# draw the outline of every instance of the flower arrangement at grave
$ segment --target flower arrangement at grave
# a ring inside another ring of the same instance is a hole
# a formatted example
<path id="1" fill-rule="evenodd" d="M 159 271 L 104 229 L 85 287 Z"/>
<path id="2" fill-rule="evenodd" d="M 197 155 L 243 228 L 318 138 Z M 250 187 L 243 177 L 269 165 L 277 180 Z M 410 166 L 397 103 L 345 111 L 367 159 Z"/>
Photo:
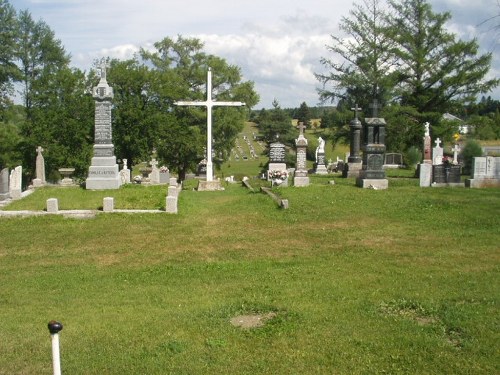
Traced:
<path id="1" fill-rule="evenodd" d="M 288 172 L 287 171 L 279 170 L 272 170 L 268 172 L 268 176 L 271 180 L 272 184 L 280 185 L 282 183 L 286 180 L 288 176 Z"/>
<path id="2" fill-rule="evenodd" d="M 273 180 L 275 180 L 279 179 L 284 180 L 288 177 L 288 173 L 287 171 L 279 170 L 272 170 L 268 172 L 269 174 L 269 178 Z"/>
<path id="3" fill-rule="evenodd" d="M 442 159 L 442 163 L 445 167 L 449 167 L 456 164 L 453 159 L 453 158 L 448 156 L 444 156 Z"/>
<path id="4" fill-rule="evenodd" d="M 159 172 L 161 173 L 165 173 L 169 172 L 169 171 L 168 167 L 164 166 L 162 166 L 159 168 Z"/>

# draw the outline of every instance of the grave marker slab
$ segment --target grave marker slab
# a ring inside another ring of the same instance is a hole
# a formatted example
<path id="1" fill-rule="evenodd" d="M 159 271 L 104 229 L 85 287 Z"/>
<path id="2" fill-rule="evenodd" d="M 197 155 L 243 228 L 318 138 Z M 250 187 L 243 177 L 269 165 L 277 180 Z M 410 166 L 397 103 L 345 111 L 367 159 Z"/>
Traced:
<path id="1" fill-rule="evenodd" d="M 18 166 L 13 170 L 11 171 L 9 181 L 10 195 L 11 199 L 16 200 L 21 199 L 22 189 L 22 166 Z"/>
<path id="2" fill-rule="evenodd" d="M 9 189 L 9 172 L 8 168 L 5 168 L 0 171 L 0 201 L 6 200 L 10 198 Z"/>

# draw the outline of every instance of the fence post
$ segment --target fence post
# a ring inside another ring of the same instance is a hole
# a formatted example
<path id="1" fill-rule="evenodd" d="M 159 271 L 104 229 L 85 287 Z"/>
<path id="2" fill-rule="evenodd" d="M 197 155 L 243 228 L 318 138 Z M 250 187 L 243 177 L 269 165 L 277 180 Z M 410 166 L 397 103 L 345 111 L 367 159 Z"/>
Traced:
<path id="1" fill-rule="evenodd" d="M 58 332 L 63 329 L 63 324 L 53 320 L 48 323 L 48 328 L 51 335 L 52 341 L 53 366 L 53 375 L 61 375 L 60 357 L 59 350 L 59 337 Z"/>

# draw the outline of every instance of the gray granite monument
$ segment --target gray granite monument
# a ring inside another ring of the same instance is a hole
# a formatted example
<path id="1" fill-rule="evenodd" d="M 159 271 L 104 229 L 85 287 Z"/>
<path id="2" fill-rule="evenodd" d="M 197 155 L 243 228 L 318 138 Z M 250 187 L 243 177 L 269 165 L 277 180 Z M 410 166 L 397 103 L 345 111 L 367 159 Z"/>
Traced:
<path id="1" fill-rule="evenodd" d="M 358 112 L 362 109 L 357 107 L 355 103 L 355 107 L 351 109 L 355 112 L 355 117 L 350 123 L 350 152 L 346 163 L 342 172 L 342 177 L 359 177 L 360 170 L 362 169 L 362 159 L 360 155 L 361 133 L 362 125 L 358 118 Z"/>
<path id="2" fill-rule="evenodd" d="M 112 108 L 113 90 L 108 84 L 106 78 L 106 66 L 103 59 L 101 67 L 101 77 L 98 86 L 93 89 L 93 97 L 95 100 L 95 136 L 94 153 L 86 182 L 86 189 L 96 190 L 113 189 L 118 189 L 121 184 L 121 178 L 119 173 L 119 169 L 114 152 L 114 146 L 112 142 L 111 112 Z"/>
<path id="3" fill-rule="evenodd" d="M 10 198 L 9 189 L 9 168 L 5 168 L 0 171 L 0 201 L 6 200 Z"/>
<path id="4" fill-rule="evenodd" d="M 281 174 L 283 176 L 288 176 L 288 172 L 286 164 L 286 149 L 285 145 L 279 142 L 275 142 L 270 144 L 269 155 L 269 160 L 268 171 L 267 176 L 269 181 L 276 181 L 282 186 L 288 186 L 288 177 L 282 178 L 277 175 Z"/>
<path id="5" fill-rule="evenodd" d="M 495 187 L 500 187 L 500 157 L 486 156 L 488 157 L 474 157 L 473 162 L 473 166 L 471 175 L 471 179 L 466 179 L 465 184 L 466 187 L 474 188 Z"/>
<path id="6" fill-rule="evenodd" d="M 385 143 L 385 127 L 386 123 L 385 119 L 378 117 L 378 112 L 379 106 L 376 98 L 371 106 L 373 112 L 371 118 L 365 118 L 364 133 L 363 160 L 363 165 L 359 175 L 356 181 L 356 185 L 363 188 L 384 189 L 388 189 L 388 181 L 385 177 L 385 172 L 383 168 L 384 160 L 384 156 L 386 148 Z"/>
<path id="7" fill-rule="evenodd" d="M 299 137 L 295 140 L 296 148 L 296 167 L 294 175 L 294 186 L 300 187 L 301 186 L 309 186 L 309 179 L 308 175 L 306 157 L 306 153 L 308 142 L 304 135 L 304 126 L 303 122 L 299 122 Z"/>
<path id="8" fill-rule="evenodd" d="M 38 146 L 36 150 L 37 154 L 36 161 L 36 177 L 33 181 L 33 185 L 34 187 L 38 187 L 42 186 L 46 184 L 45 173 L 45 166 L 44 159 L 42 153 L 45 150 L 40 146 Z"/>

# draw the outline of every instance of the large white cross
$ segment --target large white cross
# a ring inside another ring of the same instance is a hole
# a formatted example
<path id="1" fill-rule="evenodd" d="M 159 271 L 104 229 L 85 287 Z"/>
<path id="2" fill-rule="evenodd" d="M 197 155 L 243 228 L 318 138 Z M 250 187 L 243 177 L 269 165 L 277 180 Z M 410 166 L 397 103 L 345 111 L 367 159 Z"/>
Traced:
<path id="1" fill-rule="evenodd" d="M 207 164 L 207 174 L 206 181 L 213 181 L 212 149 L 212 107 L 217 106 L 243 106 L 246 104 L 242 102 L 220 102 L 212 100 L 212 75 L 211 68 L 208 68 L 207 77 L 207 85 L 206 94 L 207 96 L 206 101 L 178 101 L 173 104 L 180 106 L 205 106 L 207 109 L 207 158 L 206 156 Z"/>

